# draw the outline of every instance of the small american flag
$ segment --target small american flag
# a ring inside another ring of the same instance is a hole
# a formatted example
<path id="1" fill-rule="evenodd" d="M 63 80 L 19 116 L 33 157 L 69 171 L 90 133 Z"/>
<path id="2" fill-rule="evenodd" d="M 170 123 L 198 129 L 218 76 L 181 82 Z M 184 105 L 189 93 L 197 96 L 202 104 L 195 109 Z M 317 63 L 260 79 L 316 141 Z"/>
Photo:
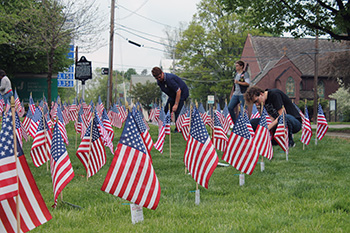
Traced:
<path id="1" fill-rule="evenodd" d="M 143 121 L 139 111 L 134 107 L 132 110 L 132 114 L 134 118 L 136 124 L 139 130 L 144 143 L 147 149 L 149 156 L 153 146 L 153 142 L 150 134 L 146 126 Z"/>
<path id="2" fill-rule="evenodd" d="M 317 138 L 320 140 L 322 140 L 328 129 L 328 124 L 323 111 L 321 104 L 320 103 L 318 107 L 317 124 L 317 128 L 316 132 L 317 134 Z"/>
<path id="3" fill-rule="evenodd" d="M 227 147 L 222 157 L 223 160 L 229 163 L 234 167 L 244 173 L 251 175 L 255 167 L 258 160 L 259 156 L 257 149 L 253 141 L 253 139 L 247 127 L 246 121 L 243 116 L 241 111 L 237 120 L 233 127 L 233 129 L 229 139 Z"/>
<path id="4" fill-rule="evenodd" d="M 19 197 L 20 223 L 20 227 L 22 232 L 27 232 L 49 221 L 52 217 L 42 197 L 31 172 L 25 157 L 21 148 L 18 143 L 18 155 L 17 166 L 19 182 Z M 11 198 L 7 199 L 0 202 L 0 232 L 17 232 L 16 204 L 16 197 Z"/>
<path id="5" fill-rule="evenodd" d="M 247 111 L 245 109 L 243 112 L 243 116 L 248 129 L 250 133 L 252 138 L 255 136 L 255 133 L 253 128 L 249 120 Z"/>
<path id="6" fill-rule="evenodd" d="M 260 114 L 255 104 L 253 104 L 252 108 L 251 119 L 260 118 Z"/>
<path id="7" fill-rule="evenodd" d="M 41 119 L 34 138 L 30 154 L 32 158 L 33 162 L 36 167 L 38 167 L 45 163 L 47 161 L 48 161 L 51 156 L 51 145 L 52 133 L 48 128 L 46 121 L 43 119 Z"/>
<path id="8" fill-rule="evenodd" d="M 92 176 L 98 172 L 106 162 L 106 154 L 101 135 L 98 126 L 98 121 L 96 117 L 95 117 L 92 122 L 87 129 L 85 134 L 80 144 L 76 153 L 77 156 L 83 164 L 87 172 L 88 177 Z M 92 135 L 90 134 L 91 130 L 92 126 Z"/>
<path id="9" fill-rule="evenodd" d="M 30 127 L 29 128 L 29 133 L 32 137 L 33 138 L 34 138 L 36 133 L 39 122 L 42 118 L 42 111 L 38 108 L 40 107 L 36 107 L 35 113 L 34 114 L 32 118 L 31 119 Z"/>
<path id="10" fill-rule="evenodd" d="M 267 127 L 266 117 L 267 115 L 266 109 L 264 108 L 260 118 L 260 121 L 255 132 L 255 135 L 253 141 L 257 148 L 259 154 L 271 160 L 273 156 L 273 150 L 272 146 L 270 133 Z"/>
<path id="11" fill-rule="evenodd" d="M 59 130 L 60 130 L 62 137 L 64 141 L 68 146 L 69 143 L 67 133 L 65 126 L 65 124 L 62 113 L 60 106 L 58 106 L 57 109 L 57 114 Z"/>
<path id="12" fill-rule="evenodd" d="M 283 111 L 282 115 L 279 116 L 278 123 L 274 136 L 275 141 L 278 143 L 283 150 L 284 151 L 288 154 L 289 149 L 288 130 L 287 124 L 286 123 L 285 114 Z"/>
<path id="13" fill-rule="evenodd" d="M 107 112 L 104 108 L 102 112 L 101 119 L 102 123 L 106 130 L 111 141 L 113 141 L 114 137 L 114 130 L 113 130 L 111 122 L 107 114 Z"/>
<path id="14" fill-rule="evenodd" d="M 18 195 L 18 188 L 16 166 L 16 158 L 14 152 L 14 138 L 13 134 L 12 113 L 10 112 L 3 118 L 2 128 L 0 132 L 0 180 L 0 201 Z"/>
<path id="15" fill-rule="evenodd" d="M 35 105 L 34 101 L 32 97 L 32 95 L 30 95 L 29 100 L 29 110 L 31 111 L 32 115 L 34 115 L 36 106 Z"/>
<path id="16" fill-rule="evenodd" d="M 74 175 L 73 169 L 62 137 L 61 132 L 57 123 L 56 123 L 53 134 L 51 150 L 51 173 L 53 185 L 54 199 L 54 203 L 53 207 L 55 208 L 57 204 L 57 199 L 59 195 L 69 182 L 73 179 Z"/>
<path id="17" fill-rule="evenodd" d="M 16 113 L 15 120 L 16 132 L 18 140 L 22 148 L 23 141 L 22 143 L 22 139 L 23 137 L 26 141 L 28 140 L 27 133 L 20 120 L 17 111 Z"/>
<path id="18" fill-rule="evenodd" d="M 226 135 L 228 132 L 230 127 L 232 128 L 234 124 L 231 117 L 230 113 L 229 113 L 227 104 L 225 102 L 225 106 L 223 110 L 223 114 L 226 120 L 224 121 L 226 121 L 228 126 L 227 127 L 226 132 L 225 130 Z"/>
<path id="19" fill-rule="evenodd" d="M 120 129 L 122 126 L 122 122 L 119 115 L 119 111 L 116 105 L 114 104 L 109 112 L 109 115 L 111 122 L 112 125 Z"/>
<path id="20" fill-rule="evenodd" d="M 301 142 L 304 144 L 309 145 L 310 141 L 311 141 L 312 133 L 311 124 L 309 118 L 308 109 L 307 111 L 307 106 L 305 106 L 305 116 L 303 113 L 304 117 L 302 130 L 301 137 Z"/>
<path id="21" fill-rule="evenodd" d="M 214 114 L 214 131 L 213 136 L 214 146 L 217 150 L 224 151 L 225 151 L 227 144 L 228 139 L 226 133 L 225 133 L 218 116 L 216 115 L 218 114 Z"/>
<path id="22" fill-rule="evenodd" d="M 209 180 L 218 163 L 218 159 L 219 160 L 214 147 L 203 122 L 199 114 L 198 110 L 194 107 L 193 113 L 191 117 L 191 125 L 189 139 L 188 139 L 184 155 L 184 163 L 186 167 L 189 171 L 191 175 L 198 184 L 208 189 Z"/>
<path id="23" fill-rule="evenodd" d="M 130 112 L 126 120 L 124 128 L 122 133 L 111 165 L 109 169 L 101 190 L 144 207 L 151 209 L 156 209 L 159 202 L 161 191 L 159 183 L 150 159 L 147 154 L 147 150 L 139 133 L 136 124 Z"/>

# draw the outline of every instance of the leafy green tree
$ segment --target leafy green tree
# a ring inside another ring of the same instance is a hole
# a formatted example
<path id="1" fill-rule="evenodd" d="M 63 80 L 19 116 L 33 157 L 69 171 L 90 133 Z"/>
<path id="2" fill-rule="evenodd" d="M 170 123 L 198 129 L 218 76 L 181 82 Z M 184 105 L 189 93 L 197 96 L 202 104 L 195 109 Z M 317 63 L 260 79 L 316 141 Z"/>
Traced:
<path id="1" fill-rule="evenodd" d="M 349 122 L 350 120 L 350 101 L 349 103 L 350 95 L 350 88 L 340 87 L 336 92 L 329 96 L 331 98 L 336 99 L 337 107 L 337 115 L 343 117 L 343 121 Z"/>
<path id="2" fill-rule="evenodd" d="M 161 91 L 157 84 L 158 83 L 151 83 L 151 82 L 147 80 L 145 84 L 138 83 L 132 87 L 132 88 L 129 93 L 131 98 L 132 98 L 136 101 L 139 101 L 145 109 L 149 110 L 151 109 L 151 105 L 155 100 L 160 98 L 161 96 Z"/>
<path id="3" fill-rule="evenodd" d="M 255 27 L 267 32 L 278 35 L 281 35 L 285 32 L 290 32 L 294 36 L 298 37 L 308 35 L 315 35 L 316 29 L 320 35 L 328 35 L 334 39 L 339 40 L 350 40 L 350 6 L 349 1 L 339 0 L 335 1 L 317 0 L 282 0 L 278 1 L 268 0 L 219 0 L 225 5 L 226 9 L 230 12 L 236 13 L 244 17 L 244 21 Z"/>
<path id="4" fill-rule="evenodd" d="M 179 62 L 181 69 L 178 73 L 180 77 L 183 77 L 191 90 L 191 98 L 204 102 L 208 95 L 215 95 L 222 104 L 224 99 L 228 99 L 233 85 L 232 79 L 232 75 L 234 71 L 234 65 L 235 61 L 239 60 L 246 37 L 248 33 L 257 34 L 258 31 L 249 30 L 246 24 L 240 22 L 239 18 L 236 14 L 232 14 L 225 12 L 222 4 L 216 0 L 202 0 L 197 7 L 198 9 L 187 29 L 182 32 L 180 40 L 177 45 L 177 49 L 176 53 L 180 55 L 181 59 Z"/>
<path id="5" fill-rule="evenodd" d="M 134 68 L 130 68 L 125 72 L 124 77 L 125 79 L 130 81 L 131 80 L 131 76 L 134 75 L 138 74 L 137 73 L 135 69 Z"/>

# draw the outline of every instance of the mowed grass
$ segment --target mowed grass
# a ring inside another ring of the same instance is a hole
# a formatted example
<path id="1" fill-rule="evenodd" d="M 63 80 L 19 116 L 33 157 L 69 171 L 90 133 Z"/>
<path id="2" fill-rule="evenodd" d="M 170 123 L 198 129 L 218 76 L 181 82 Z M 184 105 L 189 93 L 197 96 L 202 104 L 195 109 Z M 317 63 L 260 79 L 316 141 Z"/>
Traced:
<path id="1" fill-rule="evenodd" d="M 100 190 L 112 160 L 113 156 L 107 147 L 107 163 L 99 172 L 87 181 L 84 167 L 76 156 L 76 137 L 72 121 L 66 126 L 70 143 L 67 147 L 74 171 L 75 176 L 63 191 L 63 203 L 59 200 L 56 210 L 50 206 L 54 204 L 51 176 L 46 164 L 36 169 L 29 154 L 32 140 L 24 144 L 24 152 L 40 191 L 52 215 L 53 219 L 31 232 L 350 232 L 350 151 L 349 141 L 326 137 L 316 145 L 313 140 L 303 151 L 302 143 L 298 142 L 296 148 L 291 148 L 288 162 L 281 148 L 274 146 L 274 158 L 270 161 L 264 158 L 265 171 L 261 172 L 259 163 L 251 176 L 245 175 L 245 186 L 239 186 L 239 171 L 232 167 L 217 167 L 209 182 L 209 190 L 200 186 L 200 205 L 195 205 L 195 194 L 196 184 L 190 175 L 186 174 L 183 159 L 186 143 L 181 134 L 171 134 L 171 159 L 169 151 L 169 136 L 166 137 L 163 155 L 153 148 L 152 153 L 153 165 L 161 186 L 161 197 L 157 210 L 143 208 L 144 222 L 132 225 L 129 202 Z M 151 125 L 150 132 L 155 143 L 158 133 L 157 126 Z M 114 147 L 117 145 L 122 129 L 115 129 Z M 301 134 L 296 134 L 295 141 L 299 140 Z M 82 208 L 74 207 L 64 202 L 70 203 Z M 81 143 L 78 137 L 77 146 Z M 217 154 L 221 158 L 222 152 Z"/>

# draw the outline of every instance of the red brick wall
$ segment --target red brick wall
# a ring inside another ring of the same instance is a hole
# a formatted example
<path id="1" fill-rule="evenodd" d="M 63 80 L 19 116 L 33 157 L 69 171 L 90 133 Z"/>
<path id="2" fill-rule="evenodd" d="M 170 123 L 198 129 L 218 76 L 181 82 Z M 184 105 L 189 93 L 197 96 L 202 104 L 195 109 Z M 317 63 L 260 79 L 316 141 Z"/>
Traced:
<path id="1" fill-rule="evenodd" d="M 251 35 L 249 33 L 246 39 L 244 47 L 242 52 L 241 59 L 243 61 L 246 63 L 249 63 L 249 68 L 250 76 L 251 74 L 250 80 L 254 79 L 256 76 L 260 71 L 259 65 L 258 64 L 253 46 L 250 37 L 251 39 Z"/>

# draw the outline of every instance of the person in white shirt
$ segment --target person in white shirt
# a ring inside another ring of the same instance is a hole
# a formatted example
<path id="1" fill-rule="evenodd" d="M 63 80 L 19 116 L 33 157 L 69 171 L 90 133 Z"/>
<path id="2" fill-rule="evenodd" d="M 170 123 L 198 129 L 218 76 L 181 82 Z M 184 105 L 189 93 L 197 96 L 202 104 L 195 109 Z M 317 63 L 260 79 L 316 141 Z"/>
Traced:
<path id="1" fill-rule="evenodd" d="M 10 79 L 6 76 L 6 72 L 4 70 L 0 70 L 0 93 L 2 96 L 6 105 L 7 101 L 10 103 L 10 99 L 12 95 L 13 97 L 13 92 L 12 90 L 11 83 Z"/>

